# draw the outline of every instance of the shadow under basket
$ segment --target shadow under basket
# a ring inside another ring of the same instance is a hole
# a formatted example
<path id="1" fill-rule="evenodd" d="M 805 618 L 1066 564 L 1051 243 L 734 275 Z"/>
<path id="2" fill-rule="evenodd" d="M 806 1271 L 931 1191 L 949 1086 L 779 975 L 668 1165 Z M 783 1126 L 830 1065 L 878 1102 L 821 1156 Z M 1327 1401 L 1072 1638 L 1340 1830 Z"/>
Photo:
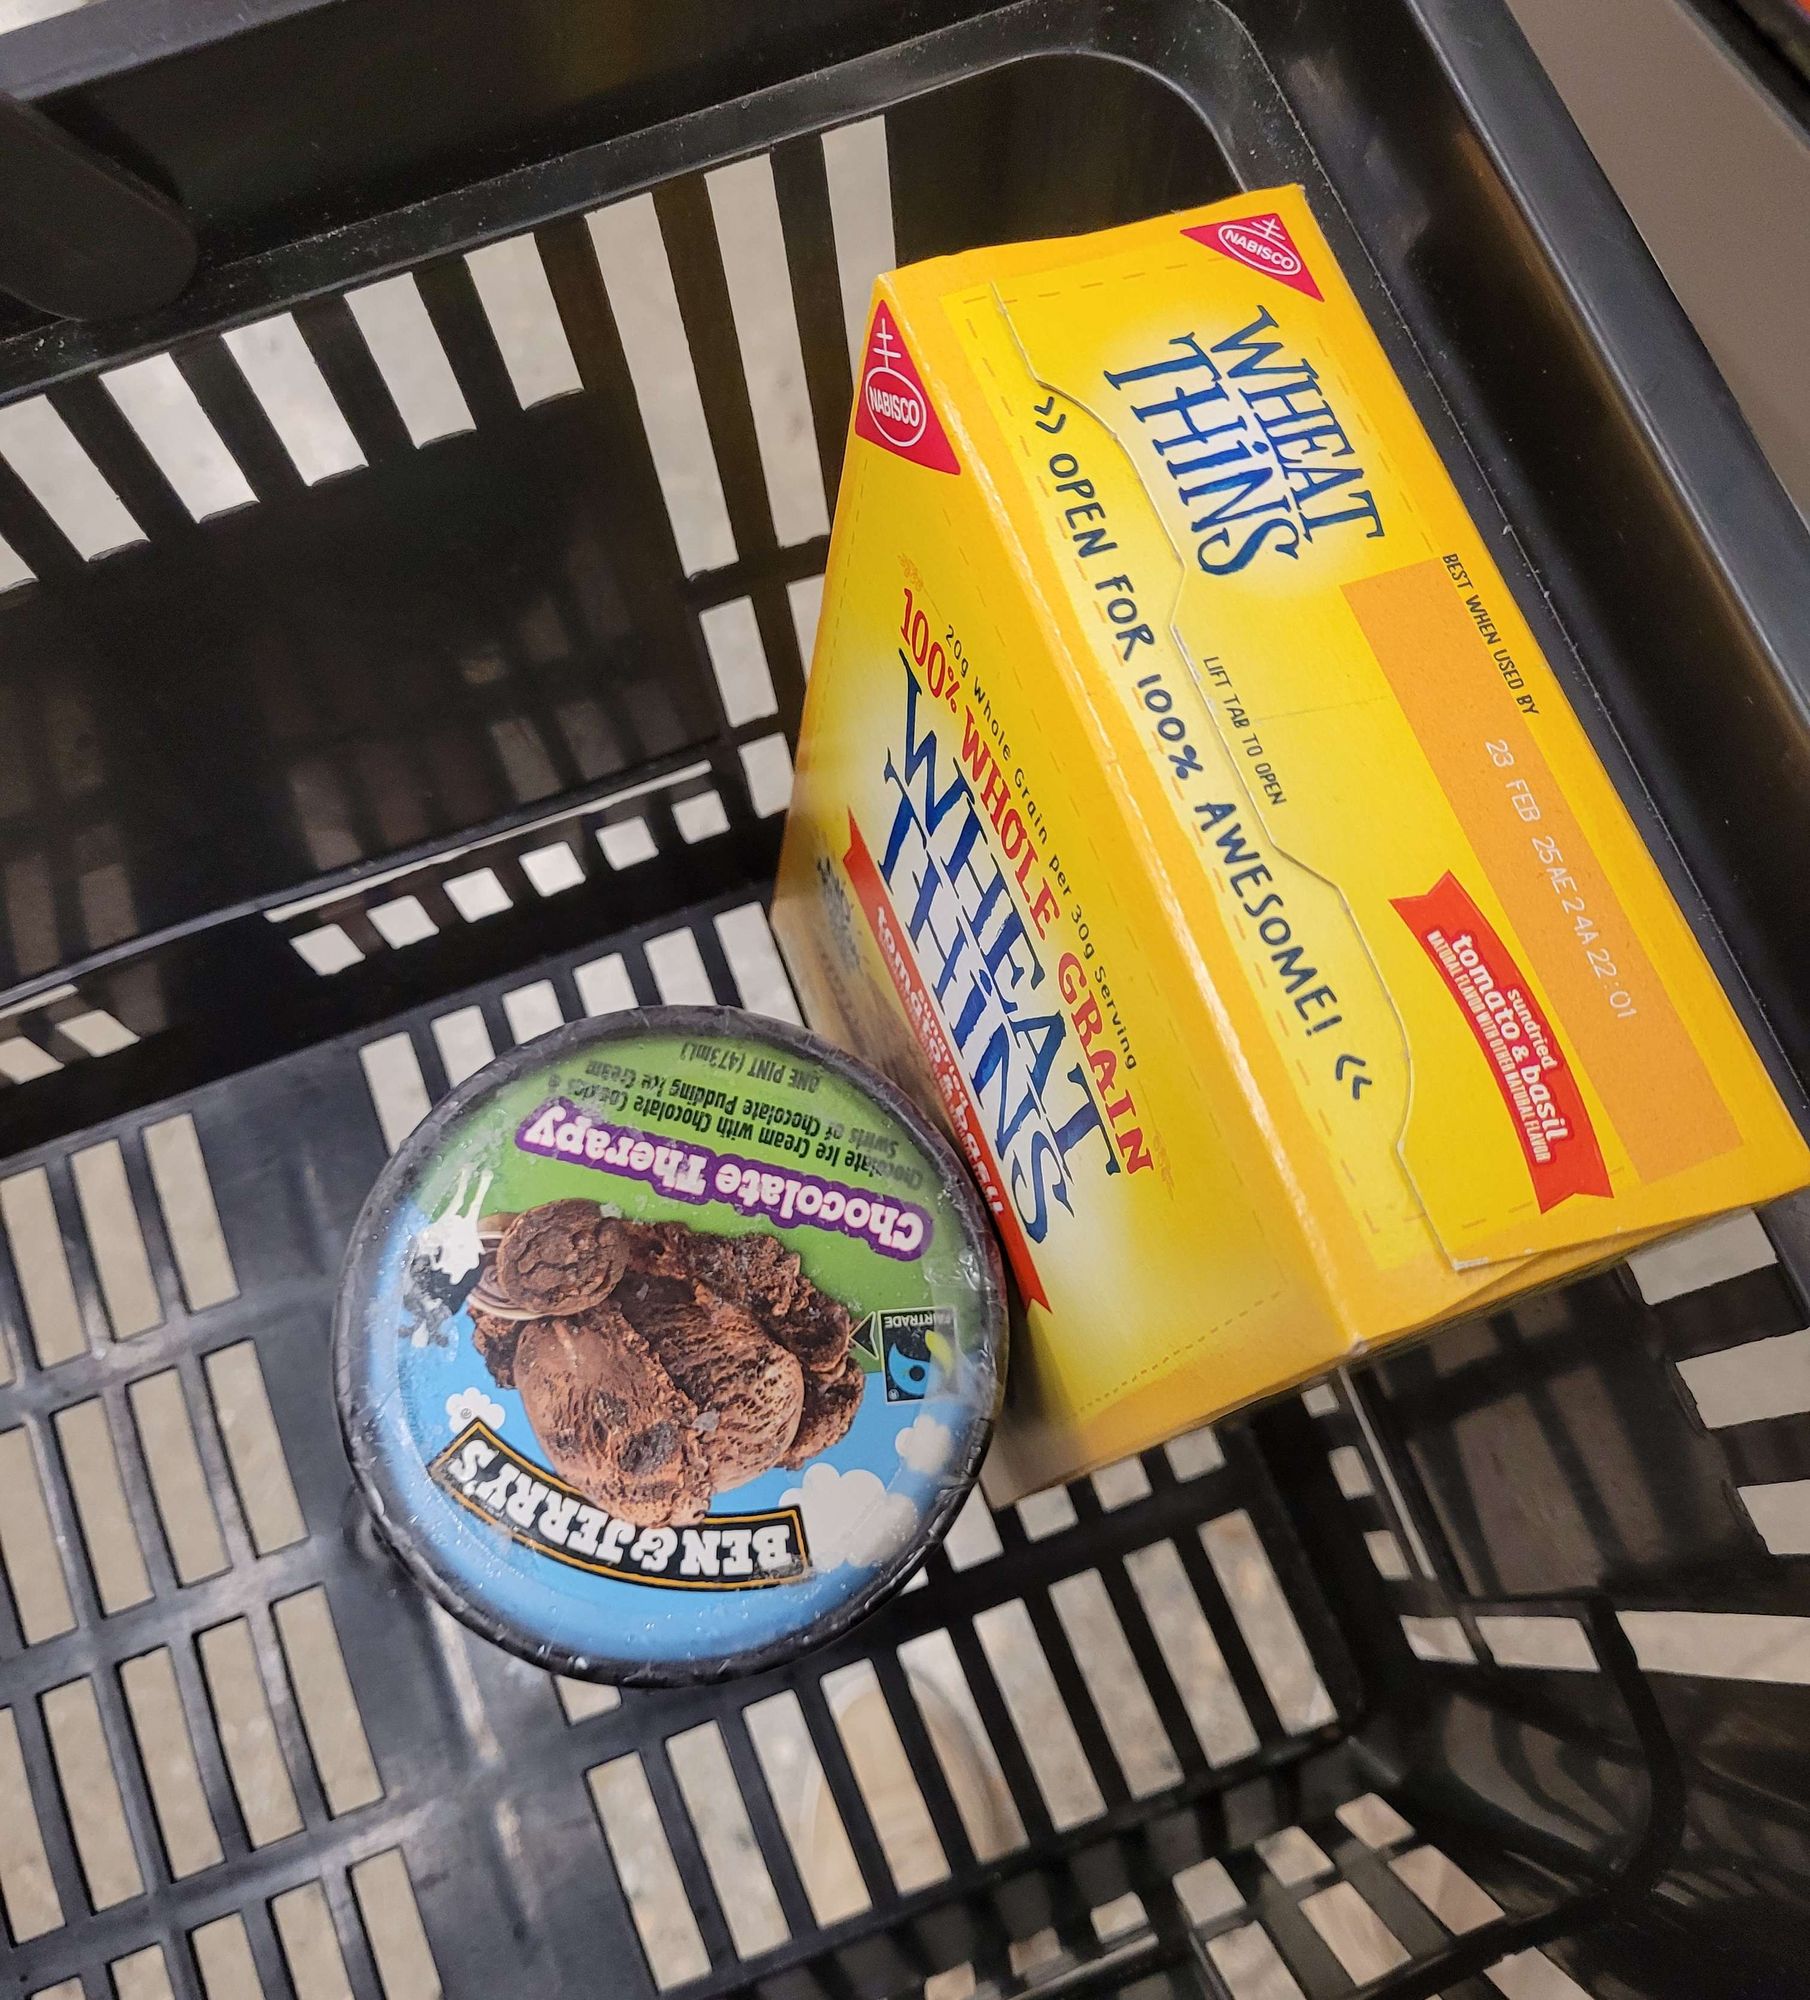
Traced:
<path id="1" fill-rule="evenodd" d="M 973 244 L 1091 228 L 1281 180 L 1303 181 L 1536 629 L 1794 1106 L 1807 1062 L 1810 550 L 1719 382 L 1495 0 L 806 3 L 761 8 L 274 0 L 172 16 L 154 0 L 113 1 L 0 39 L 0 86 L 168 193 L 200 240 L 199 274 L 173 306 L 92 325 L 0 310 L 0 1895 L 8 1992 L 120 2000 L 760 1992 L 774 2000 L 1058 1994 L 1688 1999 L 1797 1991 L 1810 1898 L 1810 1349 L 1806 1210 L 1745 1216 L 995 1515 L 975 1496 L 911 1588 L 829 1650 L 729 1687 L 624 1695 L 552 1679 L 452 1624 L 386 1560 L 353 1493 L 332 1410 L 327 1327 L 343 1241 L 380 1164 L 440 1095 L 499 1050 L 586 1015 L 657 1000 L 797 1013 L 766 919 L 866 296 L 878 269 Z"/>

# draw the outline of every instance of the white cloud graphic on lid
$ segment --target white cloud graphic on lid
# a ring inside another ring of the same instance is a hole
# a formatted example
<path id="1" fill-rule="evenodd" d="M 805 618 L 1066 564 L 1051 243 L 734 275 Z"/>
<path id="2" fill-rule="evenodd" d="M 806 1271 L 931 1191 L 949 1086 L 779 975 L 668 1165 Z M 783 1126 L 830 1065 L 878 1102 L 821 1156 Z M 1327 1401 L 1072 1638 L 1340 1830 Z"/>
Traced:
<path id="1" fill-rule="evenodd" d="M 446 1398 L 446 1414 L 451 1431 L 456 1435 L 464 1430 L 472 1421 L 481 1420 L 494 1430 L 501 1426 L 506 1418 L 503 1407 L 485 1394 L 482 1389 L 474 1386 L 456 1392 Z"/>
<path id="2" fill-rule="evenodd" d="M 900 1458 L 916 1471 L 930 1475 L 940 1470 L 948 1463 L 952 1441 L 951 1431 L 944 1422 L 927 1414 L 921 1414 L 895 1438 L 895 1447 Z"/>
<path id="3" fill-rule="evenodd" d="M 891 1493 L 874 1473 L 863 1468 L 842 1472 L 821 1462 L 810 1465 L 800 1486 L 785 1490 L 781 1501 L 800 1507 L 813 1570 L 822 1572 L 842 1566 L 874 1567 L 902 1550 L 918 1526 L 918 1511 L 905 1495 Z"/>

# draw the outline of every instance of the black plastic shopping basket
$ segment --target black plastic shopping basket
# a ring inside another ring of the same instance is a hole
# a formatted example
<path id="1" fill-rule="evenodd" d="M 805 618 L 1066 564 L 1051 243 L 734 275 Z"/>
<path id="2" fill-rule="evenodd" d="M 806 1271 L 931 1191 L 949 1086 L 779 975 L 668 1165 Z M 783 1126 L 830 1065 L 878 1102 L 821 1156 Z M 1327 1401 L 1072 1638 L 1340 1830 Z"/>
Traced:
<path id="1" fill-rule="evenodd" d="M 714 1690 L 624 1696 L 556 1682 L 453 1626 L 384 1559 L 349 1488 L 325 1354 L 342 1239 L 382 1159 L 439 1094 L 501 1047 L 638 998 L 793 1007 L 764 918 L 850 397 L 850 349 L 876 269 L 978 242 L 1075 231 L 1282 180 L 1304 181 L 1522 600 L 1794 1102 L 1810 1069 L 1810 543 L 1498 0 L 487 0 L 108 0 L 0 41 L 0 321 L 0 1912 L 0 1989 L 73 1998 L 760 1994 L 783 2000 L 993 1994 L 1755 1997 L 1810 1990 L 1810 1333 L 1793 1273 L 1810 1269 L 1806 1209 L 1742 1218 L 996 1516 L 974 1500 L 922 1581 L 842 1642 L 793 1668 Z"/>

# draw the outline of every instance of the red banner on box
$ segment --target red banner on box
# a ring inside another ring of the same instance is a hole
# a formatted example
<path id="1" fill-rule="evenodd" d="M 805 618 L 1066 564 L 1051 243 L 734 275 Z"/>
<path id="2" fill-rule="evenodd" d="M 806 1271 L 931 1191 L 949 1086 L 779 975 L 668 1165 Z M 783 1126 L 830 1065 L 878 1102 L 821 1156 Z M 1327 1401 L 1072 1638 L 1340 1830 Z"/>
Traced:
<path id="1" fill-rule="evenodd" d="M 1428 894 L 1392 901 L 1467 1018 L 1508 1111 L 1525 1158 L 1541 1213 L 1576 1194 L 1610 1197 L 1612 1189 L 1580 1089 L 1553 1026 L 1509 950 L 1453 875 L 1447 872 Z"/>
<path id="2" fill-rule="evenodd" d="M 865 840 L 851 813 L 844 866 L 889 971 L 912 1030 L 928 1060 L 950 1127 L 986 1202 L 1025 1301 L 1047 1306 L 1048 1300 L 1032 1260 L 1025 1235 L 968 1090 L 963 1072 L 910 952 L 887 891 Z"/>

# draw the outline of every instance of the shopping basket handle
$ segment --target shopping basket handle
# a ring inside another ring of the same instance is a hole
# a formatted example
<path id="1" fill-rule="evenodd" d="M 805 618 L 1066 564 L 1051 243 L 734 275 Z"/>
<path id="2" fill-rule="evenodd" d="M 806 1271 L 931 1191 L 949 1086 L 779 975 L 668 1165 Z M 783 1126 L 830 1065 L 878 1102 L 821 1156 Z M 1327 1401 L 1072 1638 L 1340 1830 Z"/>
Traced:
<path id="1" fill-rule="evenodd" d="M 13 99 L 0 97 L 0 290 L 58 318 L 90 320 L 148 311 L 172 301 L 188 283 L 198 255 L 193 231 L 177 207 L 124 168 L 71 136 L 44 114 Z"/>

